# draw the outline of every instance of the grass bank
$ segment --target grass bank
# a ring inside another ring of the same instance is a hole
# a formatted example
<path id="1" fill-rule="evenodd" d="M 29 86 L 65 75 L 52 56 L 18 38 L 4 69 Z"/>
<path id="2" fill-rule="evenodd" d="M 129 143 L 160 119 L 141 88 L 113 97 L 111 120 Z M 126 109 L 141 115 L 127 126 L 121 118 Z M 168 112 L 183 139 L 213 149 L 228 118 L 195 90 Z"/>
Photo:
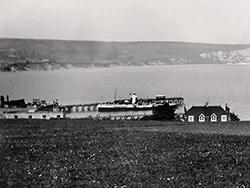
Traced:
<path id="1" fill-rule="evenodd" d="M 37 120 L 32 121 L 26 120 L 0 120 L 0 187 L 199 187 L 247 187 L 250 183 L 250 142 L 248 122 L 202 125 L 160 122 L 118 121 L 56 120 L 45 121 Z"/>

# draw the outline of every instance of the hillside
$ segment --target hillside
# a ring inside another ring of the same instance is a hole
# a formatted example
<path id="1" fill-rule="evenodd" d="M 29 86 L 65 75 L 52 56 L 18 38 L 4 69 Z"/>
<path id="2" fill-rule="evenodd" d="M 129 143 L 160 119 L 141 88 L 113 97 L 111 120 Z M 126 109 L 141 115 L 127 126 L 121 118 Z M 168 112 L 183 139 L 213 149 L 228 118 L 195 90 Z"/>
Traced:
<path id="1" fill-rule="evenodd" d="M 241 63 L 244 59 L 244 63 L 248 63 L 250 53 L 246 53 L 250 47 L 250 45 L 228 45 L 206 44 L 193 43 L 173 42 L 108 42 L 86 41 L 74 41 L 52 40 L 17 39 L 0 39 L 0 69 L 3 71 L 16 71 L 39 70 L 44 70 L 65 69 L 81 67 L 100 67 L 123 66 L 163 65 L 190 64 L 226 63 Z"/>

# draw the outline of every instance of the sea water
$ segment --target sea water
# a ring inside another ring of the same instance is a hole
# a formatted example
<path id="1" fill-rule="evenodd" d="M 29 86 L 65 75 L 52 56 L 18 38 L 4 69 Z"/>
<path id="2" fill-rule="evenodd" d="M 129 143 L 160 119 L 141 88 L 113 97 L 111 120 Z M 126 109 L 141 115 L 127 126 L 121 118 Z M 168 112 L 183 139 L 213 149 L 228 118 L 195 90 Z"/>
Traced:
<path id="1" fill-rule="evenodd" d="M 37 98 L 43 99 L 49 102 L 58 99 L 60 104 L 82 104 L 100 102 L 113 101 L 116 87 L 116 99 L 129 98 L 129 93 L 134 92 L 141 98 L 151 98 L 158 94 L 162 94 L 168 97 L 183 97 L 188 109 L 193 105 L 203 105 L 207 102 L 211 105 L 221 105 L 223 108 L 227 102 L 232 111 L 239 115 L 242 120 L 250 120 L 250 65 L 172 65 L 170 66 L 127 67 L 100 68 L 61 70 L 47 72 L 43 71 L 17 72 L 12 73 L 0 72 L 0 95 L 9 95 L 11 99 L 18 99 L 23 98 L 28 102 L 32 102 L 32 99 Z"/>

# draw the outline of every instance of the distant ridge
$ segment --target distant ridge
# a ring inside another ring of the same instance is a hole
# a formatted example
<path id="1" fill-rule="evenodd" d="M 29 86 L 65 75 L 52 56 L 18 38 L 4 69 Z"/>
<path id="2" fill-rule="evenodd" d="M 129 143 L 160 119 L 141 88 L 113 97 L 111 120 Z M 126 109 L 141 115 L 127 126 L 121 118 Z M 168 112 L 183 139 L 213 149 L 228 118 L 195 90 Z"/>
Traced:
<path id="1" fill-rule="evenodd" d="M 183 41 L 159 40 L 142 40 L 144 41 L 136 40 L 129 40 L 125 41 L 121 40 L 87 40 L 82 39 L 78 40 L 74 39 L 57 39 L 39 38 L 18 38 L 0 37 L 0 40 L 28 40 L 47 41 L 56 41 L 75 42 L 91 42 L 110 43 L 181 43 L 186 44 L 184 43 L 191 44 L 210 45 L 224 45 L 235 46 L 233 45 L 242 46 L 250 46 L 250 44 L 243 44 L 239 43 L 235 44 L 227 43 L 215 43 L 205 42 L 187 41 Z"/>
<path id="2" fill-rule="evenodd" d="M 250 45 L 242 44 L 237 45 L 225 44 L 214 44 L 187 42 L 161 41 L 129 41 L 125 42 L 113 41 L 85 41 L 65 40 L 55 39 L 57 40 L 45 39 L 20 39 L 0 38 L 0 71 L 13 71 L 52 70 L 60 69 L 81 68 L 103 67 L 126 66 L 174 65 L 183 64 L 205 64 L 246 63 L 250 63 L 249 52 Z"/>

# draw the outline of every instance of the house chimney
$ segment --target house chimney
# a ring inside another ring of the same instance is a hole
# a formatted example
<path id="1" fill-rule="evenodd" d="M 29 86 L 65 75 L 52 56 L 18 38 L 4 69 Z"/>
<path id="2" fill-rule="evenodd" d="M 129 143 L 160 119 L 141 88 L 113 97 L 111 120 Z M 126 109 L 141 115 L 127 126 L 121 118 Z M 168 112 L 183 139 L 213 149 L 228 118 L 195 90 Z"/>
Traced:
<path id="1" fill-rule="evenodd" d="M 230 113 L 230 109 L 227 104 L 226 102 L 225 107 L 225 109 L 228 114 Z"/>
<path id="2" fill-rule="evenodd" d="M 225 109 L 227 113 L 228 122 L 229 121 L 231 121 L 230 113 L 230 109 L 227 104 L 226 102 L 225 107 Z"/>
<path id="3" fill-rule="evenodd" d="M 184 112 L 186 115 L 187 111 L 186 104 L 184 104 Z"/>
<path id="4" fill-rule="evenodd" d="M 207 109 L 208 105 L 208 102 L 205 102 L 205 122 L 209 121 L 208 108 Z"/>

